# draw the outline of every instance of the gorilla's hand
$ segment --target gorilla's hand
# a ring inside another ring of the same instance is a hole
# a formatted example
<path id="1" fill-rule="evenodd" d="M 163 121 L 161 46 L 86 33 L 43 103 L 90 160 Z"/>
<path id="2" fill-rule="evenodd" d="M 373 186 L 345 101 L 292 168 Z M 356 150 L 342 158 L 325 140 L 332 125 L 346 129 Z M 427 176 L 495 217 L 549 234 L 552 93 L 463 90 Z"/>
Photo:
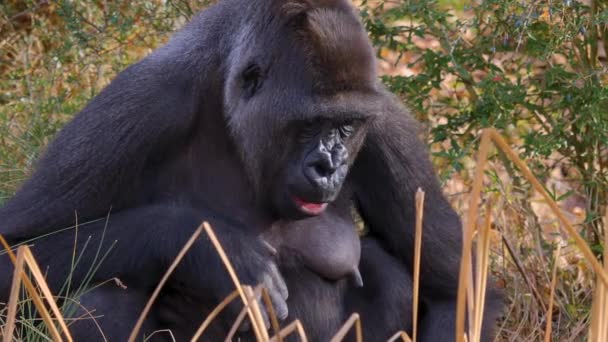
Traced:
<path id="1" fill-rule="evenodd" d="M 288 315 L 288 308 L 286 302 L 288 295 L 287 287 L 283 278 L 274 262 L 270 262 L 268 265 L 268 270 L 262 277 L 262 281 L 256 289 L 254 295 L 257 301 L 266 327 L 269 328 L 270 326 L 269 314 L 265 305 L 262 299 L 262 295 L 260 286 L 267 290 L 277 317 L 280 320 L 284 320 Z M 249 331 L 251 326 L 250 320 L 245 320 L 238 330 L 242 332 Z"/>
<path id="2" fill-rule="evenodd" d="M 242 227 L 236 227 L 218 222 L 214 222 L 213 228 L 234 269 L 241 284 L 248 285 L 254 288 L 260 285 L 267 289 L 278 318 L 283 319 L 287 317 L 288 313 L 287 303 L 288 291 L 284 280 L 275 262 L 275 251 L 260 238 L 248 232 Z M 206 302 L 210 301 L 218 303 L 236 289 L 234 283 L 220 257 L 209 239 L 204 237 L 194 244 L 176 270 L 174 280 L 181 289 L 189 292 L 189 296 L 200 298 Z M 236 301 L 235 305 L 231 305 L 228 310 L 233 312 L 235 316 L 242 310 L 242 304 Z M 259 306 L 264 310 L 264 305 Z"/>
<path id="3" fill-rule="evenodd" d="M 277 316 L 281 320 L 285 319 L 288 314 L 288 309 L 286 301 L 288 297 L 288 290 L 285 282 L 275 262 L 273 257 L 276 251 L 262 240 L 256 239 L 259 245 L 251 251 L 254 255 L 247 259 L 243 259 L 235 260 L 236 271 L 242 284 L 250 285 L 255 288 L 260 285 L 267 290 Z M 263 317 L 269 327 L 267 314 L 261 298 L 261 293 L 257 294 Z"/>

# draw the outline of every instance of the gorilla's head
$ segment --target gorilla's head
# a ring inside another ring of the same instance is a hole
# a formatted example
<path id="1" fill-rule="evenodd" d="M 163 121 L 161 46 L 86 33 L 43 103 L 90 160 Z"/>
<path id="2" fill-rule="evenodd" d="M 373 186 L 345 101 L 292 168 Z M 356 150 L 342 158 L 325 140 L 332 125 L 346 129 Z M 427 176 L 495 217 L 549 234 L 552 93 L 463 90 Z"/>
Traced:
<path id="1" fill-rule="evenodd" d="M 281 217 L 296 218 L 320 214 L 338 195 L 347 176 L 348 171 L 364 141 L 366 130 L 382 101 L 377 85 L 375 57 L 366 34 L 354 10 L 347 1 L 276 0 L 251 2 L 267 15 L 245 15 L 235 33 L 230 38 L 231 52 L 228 60 L 224 94 L 226 114 L 230 132 L 237 146 L 259 199 Z"/>

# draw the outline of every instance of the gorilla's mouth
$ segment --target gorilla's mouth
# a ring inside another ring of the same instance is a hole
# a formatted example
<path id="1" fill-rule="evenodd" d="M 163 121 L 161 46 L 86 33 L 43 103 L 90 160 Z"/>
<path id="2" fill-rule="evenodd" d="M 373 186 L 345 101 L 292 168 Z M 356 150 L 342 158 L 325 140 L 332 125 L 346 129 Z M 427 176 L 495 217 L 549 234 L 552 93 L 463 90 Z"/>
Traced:
<path id="1" fill-rule="evenodd" d="M 293 199 L 298 209 L 307 214 L 312 215 L 318 215 L 322 213 L 327 207 L 328 203 L 318 203 L 308 202 L 304 200 L 297 197 L 293 197 Z"/>

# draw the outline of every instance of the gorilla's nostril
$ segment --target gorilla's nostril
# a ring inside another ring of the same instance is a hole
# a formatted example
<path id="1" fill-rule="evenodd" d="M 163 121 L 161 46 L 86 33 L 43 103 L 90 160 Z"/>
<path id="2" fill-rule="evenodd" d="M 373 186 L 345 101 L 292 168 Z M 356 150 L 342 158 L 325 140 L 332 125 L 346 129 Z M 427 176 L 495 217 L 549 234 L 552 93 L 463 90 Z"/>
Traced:
<path id="1" fill-rule="evenodd" d="M 313 166 L 314 170 L 315 173 L 320 177 L 330 177 L 334 170 L 330 167 L 331 166 L 320 164 L 322 163 L 318 163 Z"/>

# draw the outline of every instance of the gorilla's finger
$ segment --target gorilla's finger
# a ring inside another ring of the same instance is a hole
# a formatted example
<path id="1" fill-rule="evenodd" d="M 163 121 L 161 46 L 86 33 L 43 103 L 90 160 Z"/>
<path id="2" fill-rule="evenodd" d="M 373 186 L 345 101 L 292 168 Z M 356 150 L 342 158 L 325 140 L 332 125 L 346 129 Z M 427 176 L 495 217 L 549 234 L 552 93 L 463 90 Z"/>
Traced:
<path id="1" fill-rule="evenodd" d="M 261 241 L 263 245 L 268 251 L 272 256 L 278 255 L 277 254 L 278 252 L 276 248 L 273 246 L 267 241 L 263 239 L 261 239 Z"/>
<path id="2" fill-rule="evenodd" d="M 273 277 L 272 273 L 264 276 L 263 284 L 268 291 L 269 296 L 274 307 L 277 317 L 281 320 L 285 319 L 288 314 L 288 308 L 286 300 L 288 294 L 284 281 L 282 285 L 277 282 L 282 281 L 282 277 Z"/>
<path id="3" fill-rule="evenodd" d="M 261 294 L 258 299 L 257 298 L 259 309 L 260 307 L 260 313 L 261 313 L 265 328 L 268 329 L 270 328 L 270 322 L 267 310 L 261 298 Z"/>
<path id="4" fill-rule="evenodd" d="M 273 262 L 269 266 L 269 273 L 271 277 L 273 284 L 279 292 L 283 300 L 287 300 L 289 296 L 289 294 L 287 286 L 282 276 L 277 267 Z"/>
<path id="5" fill-rule="evenodd" d="M 273 289 L 269 289 L 269 295 L 276 312 L 277 318 L 280 320 L 284 320 L 288 315 L 288 308 L 287 304 L 285 300 L 280 293 Z"/>

